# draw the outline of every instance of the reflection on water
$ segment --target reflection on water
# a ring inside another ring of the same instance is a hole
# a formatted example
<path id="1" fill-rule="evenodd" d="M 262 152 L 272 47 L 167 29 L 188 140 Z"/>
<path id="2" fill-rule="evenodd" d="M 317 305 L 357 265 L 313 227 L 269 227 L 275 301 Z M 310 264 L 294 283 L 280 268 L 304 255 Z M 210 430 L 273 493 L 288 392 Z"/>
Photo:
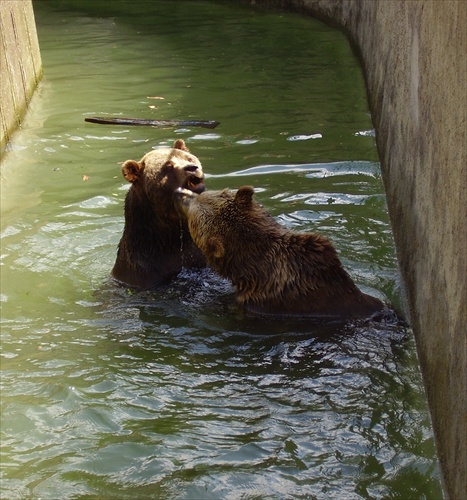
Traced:
<path id="1" fill-rule="evenodd" d="M 25 122 L 2 161 L 1 271 L 2 275 L 2 498 L 188 498 L 192 499 L 257 498 L 441 498 L 433 441 L 411 331 L 391 313 L 378 322 L 324 324 L 291 318 L 276 320 L 245 315 L 236 308 L 232 286 L 209 271 L 183 271 L 173 283 L 150 292 L 139 293 L 117 286 L 109 277 L 123 225 L 123 201 L 128 187 L 120 175 L 120 163 L 182 137 L 203 163 L 209 189 L 255 185 L 257 198 L 281 223 L 300 231 L 319 231 L 332 238 L 346 267 L 363 289 L 400 307 L 400 293 L 394 251 L 361 74 L 343 36 L 312 19 L 213 2 L 41 0 L 35 6 L 45 74 Z M 84 123 L 90 114 L 158 119 L 220 120 L 217 131 L 108 126 Z"/>

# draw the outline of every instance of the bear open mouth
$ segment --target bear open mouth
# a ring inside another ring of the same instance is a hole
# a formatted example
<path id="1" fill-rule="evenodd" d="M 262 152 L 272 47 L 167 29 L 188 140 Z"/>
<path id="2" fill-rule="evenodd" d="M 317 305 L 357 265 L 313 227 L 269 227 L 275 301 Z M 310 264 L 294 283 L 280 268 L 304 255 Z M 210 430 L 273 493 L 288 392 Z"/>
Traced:
<path id="1" fill-rule="evenodd" d="M 183 187 L 192 191 L 198 194 L 199 194 L 205 191 L 205 189 L 204 178 L 200 178 L 195 176 L 190 176 L 192 177 L 188 178 Z"/>

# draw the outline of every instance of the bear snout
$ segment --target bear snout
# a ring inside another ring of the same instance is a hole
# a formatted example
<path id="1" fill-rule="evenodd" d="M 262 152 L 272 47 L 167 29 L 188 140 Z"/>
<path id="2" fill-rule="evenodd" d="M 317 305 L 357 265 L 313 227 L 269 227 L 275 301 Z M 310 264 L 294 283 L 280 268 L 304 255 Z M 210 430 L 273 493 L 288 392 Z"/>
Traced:
<path id="1" fill-rule="evenodd" d="M 198 194 L 202 193 L 205 189 L 204 179 L 204 175 L 201 170 L 194 165 L 195 171 L 188 171 L 191 173 L 187 177 L 182 187 L 190 190 Z M 185 170 L 190 167 L 184 167 Z"/>
<path id="2" fill-rule="evenodd" d="M 199 167 L 197 165 L 191 164 L 193 165 L 188 165 L 182 168 L 186 171 L 189 172 L 195 172 Z"/>

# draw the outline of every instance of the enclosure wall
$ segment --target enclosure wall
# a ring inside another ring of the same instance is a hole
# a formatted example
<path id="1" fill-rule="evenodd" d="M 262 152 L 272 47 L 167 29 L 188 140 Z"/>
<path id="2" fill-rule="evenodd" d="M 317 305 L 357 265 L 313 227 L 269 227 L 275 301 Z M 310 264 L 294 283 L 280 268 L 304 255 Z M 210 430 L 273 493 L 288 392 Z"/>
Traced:
<path id="1" fill-rule="evenodd" d="M 33 9 L 32 0 L 0 0 L 0 81 L 1 97 L 0 118 L 1 123 L 0 136 L 0 147 L 2 151 L 13 131 L 18 128 L 25 112 L 29 101 L 36 87 L 41 75 L 42 67 Z"/>

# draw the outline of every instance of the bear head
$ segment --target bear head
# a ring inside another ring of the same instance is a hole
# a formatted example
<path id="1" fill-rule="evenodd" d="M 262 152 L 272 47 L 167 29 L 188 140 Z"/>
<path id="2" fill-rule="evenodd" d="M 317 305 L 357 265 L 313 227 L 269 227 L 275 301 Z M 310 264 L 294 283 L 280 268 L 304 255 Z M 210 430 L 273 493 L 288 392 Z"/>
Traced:
<path id="1" fill-rule="evenodd" d="M 122 166 L 122 172 L 125 179 L 132 184 L 131 191 L 131 196 L 149 205 L 157 206 L 162 217 L 174 220 L 178 218 L 176 213 L 173 209 L 172 194 L 174 190 L 180 187 L 198 193 L 205 191 L 204 176 L 202 166 L 198 158 L 190 152 L 183 140 L 179 139 L 174 143 L 173 148 L 157 148 L 148 153 L 138 162 L 134 160 L 126 160 Z"/>
<path id="2" fill-rule="evenodd" d="M 232 264 L 237 255 L 241 256 L 234 244 L 242 244 L 242 255 L 251 244 L 255 246 L 255 253 L 260 252 L 261 240 L 256 237 L 262 233 L 261 225 L 269 226 L 272 219 L 253 198 L 254 188 L 250 186 L 243 186 L 234 193 L 228 189 L 221 191 L 208 191 L 198 194 L 186 189 L 177 189 L 174 194 L 175 206 L 180 216 L 188 222 L 188 227 L 194 242 L 203 252 L 211 266 L 223 275 L 225 275 L 222 268 L 226 265 Z"/>

